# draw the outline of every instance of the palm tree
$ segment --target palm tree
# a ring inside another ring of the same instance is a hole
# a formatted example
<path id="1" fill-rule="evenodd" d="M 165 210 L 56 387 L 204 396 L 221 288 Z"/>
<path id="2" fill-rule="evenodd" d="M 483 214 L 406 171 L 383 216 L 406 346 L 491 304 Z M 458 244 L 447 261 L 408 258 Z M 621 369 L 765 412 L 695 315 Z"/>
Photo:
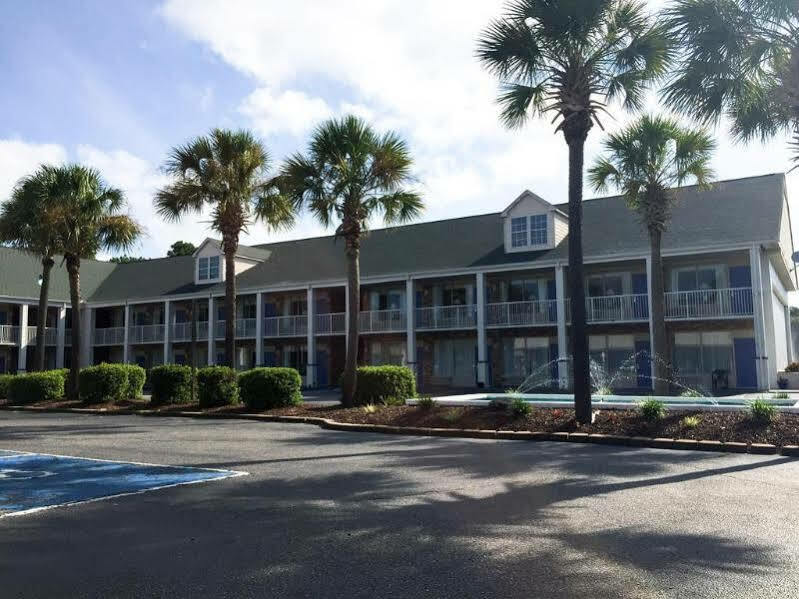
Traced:
<path id="1" fill-rule="evenodd" d="M 0 207 L 0 242 L 38 255 L 41 259 L 42 269 L 38 310 L 36 346 L 33 369 L 45 370 L 45 333 L 51 271 L 54 264 L 54 257 L 60 250 L 54 218 L 56 212 L 53 200 L 59 191 L 53 187 L 53 167 L 42 165 L 36 172 L 20 181 L 13 190 L 10 199 Z M 20 323 L 23 327 L 27 323 Z"/>
<path id="2" fill-rule="evenodd" d="M 126 205 L 124 194 L 120 189 L 107 185 L 97 170 L 79 165 L 74 164 L 54 168 L 52 172 L 53 198 L 58 207 L 54 219 L 60 246 L 63 252 L 69 281 L 72 322 L 71 358 L 68 396 L 72 399 L 77 399 L 81 348 L 80 273 L 81 260 L 94 258 L 98 251 L 124 251 L 130 249 L 141 233 L 141 226 L 128 215 L 122 213 Z"/>
<path id="3" fill-rule="evenodd" d="M 710 162 L 715 143 L 705 131 L 683 128 L 674 120 L 657 116 L 644 116 L 621 131 L 608 137 L 604 144 L 606 156 L 599 158 L 589 172 L 589 180 L 596 191 L 605 191 L 611 186 L 623 194 L 630 208 L 637 212 L 649 235 L 651 258 L 651 278 L 650 287 L 653 325 L 652 346 L 656 395 L 668 394 L 668 357 L 664 308 L 664 275 L 661 251 L 662 234 L 668 227 L 676 197 L 673 187 L 682 185 L 691 178 L 701 187 L 707 187 L 713 177 Z"/>
<path id="4" fill-rule="evenodd" d="M 404 223 L 419 216 L 424 206 L 420 196 L 404 187 L 411 182 L 412 160 L 405 142 L 394 131 L 379 135 L 362 119 L 352 115 L 337 119 L 331 119 L 318 126 L 312 136 L 306 155 L 296 154 L 286 161 L 276 179 L 277 188 L 295 205 L 305 205 L 325 227 L 337 222 L 336 236 L 344 237 L 348 280 L 348 331 L 345 368 L 342 380 L 343 405 L 352 405 L 357 382 L 357 357 L 359 326 L 360 273 L 359 262 L 361 241 L 371 218 L 381 213 L 386 224 Z"/>
<path id="5" fill-rule="evenodd" d="M 277 194 L 269 194 L 267 174 L 270 158 L 262 143 L 246 130 L 234 131 L 215 129 L 206 136 L 197 137 L 184 145 L 173 148 L 163 169 L 175 179 L 171 183 L 156 193 L 155 202 L 156 211 L 165 219 L 175 221 L 188 213 L 201 213 L 207 205 L 211 210 L 211 227 L 222 235 L 222 247 L 225 257 L 225 359 L 228 366 L 235 367 L 235 312 L 236 297 L 235 256 L 239 246 L 240 235 L 255 221 L 260 220 L 271 230 L 290 228 L 295 222 L 294 207 Z"/>
<path id="6" fill-rule="evenodd" d="M 629 0 L 511 0 L 502 18 L 492 22 L 479 39 L 477 55 L 484 67 L 501 81 L 503 90 L 498 97 L 503 124 L 511 128 L 520 128 L 530 117 L 551 114 L 554 122 L 560 121 L 555 131 L 563 132 L 569 151 L 569 286 L 571 299 L 573 376 L 576 415 L 579 422 L 586 423 L 591 420 L 591 395 L 587 336 L 582 241 L 582 212 L 584 144 L 594 123 L 601 125 L 598 117 L 612 101 L 620 100 L 627 109 L 639 109 L 647 84 L 664 74 L 670 58 L 670 47 L 664 28 L 652 22 L 641 2 Z"/>
<path id="7" fill-rule="evenodd" d="M 666 12 L 666 22 L 676 41 L 683 49 L 673 74 L 662 91 L 663 100 L 669 107 L 707 123 L 716 122 L 723 116 L 730 118 L 732 135 L 741 142 L 757 138 L 765 140 L 783 132 L 793 133 L 796 156 L 792 159 L 799 164 L 799 3 L 795 0 L 676 0 Z"/>

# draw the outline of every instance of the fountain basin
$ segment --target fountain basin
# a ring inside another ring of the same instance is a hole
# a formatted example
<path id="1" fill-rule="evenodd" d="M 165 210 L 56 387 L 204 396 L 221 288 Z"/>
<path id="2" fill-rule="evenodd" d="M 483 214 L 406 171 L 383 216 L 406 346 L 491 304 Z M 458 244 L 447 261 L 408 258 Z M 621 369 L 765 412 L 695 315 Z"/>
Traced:
<path id="1" fill-rule="evenodd" d="M 596 409 L 613 409 L 626 410 L 635 409 L 640 402 L 652 399 L 662 401 L 668 409 L 700 411 L 738 411 L 747 409 L 750 401 L 761 396 L 749 397 L 736 396 L 724 397 L 695 397 L 685 398 L 669 396 L 632 396 L 610 395 L 592 395 L 592 406 Z M 537 407 L 564 408 L 574 408 L 574 397 L 569 394 L 523 394 L 480 393 L 450 396 L 432 397 L 436 403 L 443 406 L 459 406 L 482 407 L 487 406 L 494 400 L 508 400 L 521 399 Z M 773 404 L 778 411 L 788 413 L 799 413 L 799 398 L 781 399 L 771 399 L 764 395 L 762 398 Z M 406 405 L 416 405 L 418 399 L 408 399 Z"/>

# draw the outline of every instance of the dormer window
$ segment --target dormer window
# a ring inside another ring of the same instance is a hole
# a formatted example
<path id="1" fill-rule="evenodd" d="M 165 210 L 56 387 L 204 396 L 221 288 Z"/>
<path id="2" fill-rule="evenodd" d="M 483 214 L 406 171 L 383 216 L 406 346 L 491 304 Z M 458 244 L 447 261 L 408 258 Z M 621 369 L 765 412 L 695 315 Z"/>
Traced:
<path id="1" fill-rule="evenodd" d="M 198 258 L 198 281 L 214 281 L 219 279 L 220 275 L 220 257 L 218 256 L 202 257 Z"/>
<path id="2" fill-rule="evenodd" d="M 546 213 L 529 217 L 530 223 L 530 245 L 535 246 L 544 245 L 548 244 L 547 237 L 548 221 Z"/>
<path id="3" fill-rule="evenodd" d="M 513 248 L 522 248 L 530 246 L 536 247 L 541 246 L 546 246 L 548 242 L 548 218 L 546 214 L 528 216 L 511 218 L 511 244 Z"/>
<path id="4" fill-rule="evenodd" d="M 528 238 L 527 217 L 519 217 L 517 218 L 513 218 L 511 222 L 511 227 L 512 247 L 516 248 L 520 247 L 524 247 L 528 245 Z"/>

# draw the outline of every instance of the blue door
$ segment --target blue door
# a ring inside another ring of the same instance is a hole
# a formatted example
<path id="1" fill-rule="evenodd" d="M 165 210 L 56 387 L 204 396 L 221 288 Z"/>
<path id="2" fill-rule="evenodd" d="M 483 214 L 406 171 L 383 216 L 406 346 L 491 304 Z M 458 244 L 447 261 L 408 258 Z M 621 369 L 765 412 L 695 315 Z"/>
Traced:
<path id="1" fill-rule="evenodd" d="M 756 359 L 756 351 L 755 340 L 752 338 L 734 338 L 735 363 L 737 379 L 736 382 L 738 388 L 757 388 Z"/>
<path id="2" fill-rule="evenodd" d="M 327 350 L 318 350 L 316 357 L 316 364 L 317 386 L 329 386 L 328 357 Z"/>
<path id="3" fill-rule="evenodd" d="M 637 384 L 639 388 L 651 388 L 651 368 L 650 345 L 649 341 L 636 341 L 635 347 L 636 355 Z"/>
<path id="4" fill-rule="evenodd" d="M 636 295 L 643 295 L 647 294 L 648 290 L 647 276 L 643 273 L 632 274 L 632 292 Z M 633 316 L 637 319 L 645 319 L 649 317 L 648 312 L 648 302 L 647 298 L 636 297 L 633 301 Z"/>
<path id="5" fill-rule="evenodd" d="M 547 300 L 556 300 L 556 284 L 555 280 L 547 280 Z M 549 318 L 550 322 L 557 322 L 557 309 L 555 304 L 551 304 L 549 307 Z"/>
<path id="6" fill-rule="evenodd" d="M 743 290 L 731 292 L 730 303 L 730 308 L 734 314 L 753 314 L 753 301 L 751 289 L 751 270 L 749 266 L 736 266 L 729 269 L 730 288 L 749 288 Z"/>

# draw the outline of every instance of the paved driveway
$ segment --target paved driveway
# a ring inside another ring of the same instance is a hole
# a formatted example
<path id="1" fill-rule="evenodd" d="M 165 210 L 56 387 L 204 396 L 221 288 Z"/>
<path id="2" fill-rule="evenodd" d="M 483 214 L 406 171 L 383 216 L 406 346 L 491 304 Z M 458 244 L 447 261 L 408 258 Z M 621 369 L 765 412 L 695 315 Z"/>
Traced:
<path id="1" fill-rule="evenodd" d="M 414 438 L 323 431 L 312 426 L 162 418 L 0 413 L 0 449 L 248 471 L 249 476 L 161 490 L 0 520 L 0 594 L 5 597 L 543 597 L 547 598 L 658 597 L 797 597 L 799 586 L 799 462 L 780 457 L 695 453 L 550 443 Z"/>

